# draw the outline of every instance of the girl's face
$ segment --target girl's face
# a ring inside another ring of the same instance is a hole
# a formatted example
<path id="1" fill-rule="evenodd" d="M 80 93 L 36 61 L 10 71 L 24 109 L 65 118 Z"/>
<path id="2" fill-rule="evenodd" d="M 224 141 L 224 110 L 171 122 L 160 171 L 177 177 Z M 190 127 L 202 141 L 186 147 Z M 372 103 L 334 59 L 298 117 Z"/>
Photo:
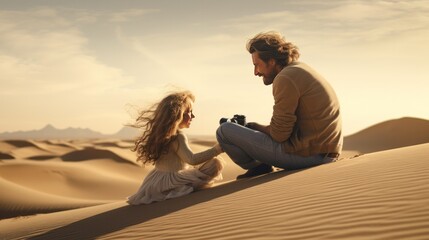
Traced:
<path id="1" fill-rule="evenodd" d="M 185 128 L 189 128 L 191 124 L 192 119 L 195 118 L 192 111 L 193 111 L 193 103 L 189 98 L 188 101 L 188 105 L 189 107 L 184 111 L 183 115 L 183 119 L 181 123 L 179 124 L 179 128 L 181 129 Z"/>

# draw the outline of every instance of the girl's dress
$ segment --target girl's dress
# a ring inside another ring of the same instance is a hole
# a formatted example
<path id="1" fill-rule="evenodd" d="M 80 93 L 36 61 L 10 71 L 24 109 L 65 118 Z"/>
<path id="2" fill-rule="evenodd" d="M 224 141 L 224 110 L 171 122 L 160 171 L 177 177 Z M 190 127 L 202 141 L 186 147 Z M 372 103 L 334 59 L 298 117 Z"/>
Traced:
<path id="1" fill-rule="evenodd" d="M 138 191 L 133 195 L 128 198 L 127 202 L 132 205 L 147 204 L 157 201 L 160 201 L 185 195 L 195 190 L 212 184 L 216 180 L 222 180 L 221 170 L 223 169 L 223 160 L 216 156 L 221 153 L 220 149 L 215 147 L 210 148 L 202 152 L 197 153 L 193 153 L 188 144 L 187 136 L 180 132 L 177 137 L 170 146 L 169 152 L 163 155 L 156 161 L 154 169 L 147 175 Z M 196 167 L 189 165 L 200 165 Z"/>

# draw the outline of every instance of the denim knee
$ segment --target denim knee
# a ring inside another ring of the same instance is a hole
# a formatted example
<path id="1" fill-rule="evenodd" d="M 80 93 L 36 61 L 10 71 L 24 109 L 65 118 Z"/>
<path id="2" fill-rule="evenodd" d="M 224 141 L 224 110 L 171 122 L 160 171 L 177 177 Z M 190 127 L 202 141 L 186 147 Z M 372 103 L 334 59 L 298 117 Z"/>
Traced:
<path id="1" fill-rule="evenodd" d="M 232 124 L 227 122 L 222 124 L 217 128 L 216 135 L 218 142 L 221 143 L 225 142 L 225 140 L 224 133 L 228 131 L 228 125 L 230 124 Z"/>

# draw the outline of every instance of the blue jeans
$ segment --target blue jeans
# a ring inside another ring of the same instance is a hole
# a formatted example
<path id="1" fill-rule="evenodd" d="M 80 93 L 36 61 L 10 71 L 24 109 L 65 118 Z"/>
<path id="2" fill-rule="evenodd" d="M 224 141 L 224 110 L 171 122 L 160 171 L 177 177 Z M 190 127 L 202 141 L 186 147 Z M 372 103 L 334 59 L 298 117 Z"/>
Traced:
<path id="1" fill-rule="evenodd" d="M 319 154 L 307 157 L 286 153 L 283 149 L 282 144 L 275 141 L 269 136 L 264 133 L 244 127 L 235 123 L 226 122 L 220 125 L 216 133 L 217 139 L 222 148 L 231 159 L 238 165 L 244 169 L 249 169 L 257 166 L 263 163 L 280 168 L 291 170 L 311 167 L 330 162 L 335 161 L 335 158 L 325 157 Z"/>

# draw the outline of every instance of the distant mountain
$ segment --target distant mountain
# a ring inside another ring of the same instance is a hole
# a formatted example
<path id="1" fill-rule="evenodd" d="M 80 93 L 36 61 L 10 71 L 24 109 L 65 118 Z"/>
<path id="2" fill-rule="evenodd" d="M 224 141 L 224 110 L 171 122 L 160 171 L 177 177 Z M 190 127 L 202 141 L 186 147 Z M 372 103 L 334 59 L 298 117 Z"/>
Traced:
<path id="1" fill-rule="evenodd" d="M 58 129 L 49 124 L 42 128 L 38 130 L 9 132 L 0 133 L 0 139 L 45 139 L 100 139 L 105 138 L 128 139 L 134 139 L 138 134 L 138 130 L 130 127 L 124 127 L 116 133 L 111 135 L 107 134 L 103 134 L 99 132 L 94 131 L 88 128 L 74 128 Z"/>
<path id="2" fill-rule="evenodd" d="M 404 118 L 396 119 L 383 122 L 374 125 L 354 134 L 344 138 L 344 150 L 353 150 L 365 153 L 380 151 L 396 148 L 420 144 L 429 142 L 429 121 L 424 119 L 406 117 Z"/>
<path id="3" fill-rule="evenodd" d="M 120 129 L 117 133 L 114 134 L 109 136 L 109 137 L 117 139 L 134 139 L 139 136 L 140 132 L 138 129 L 132 127 L 124 126 L 124 127 Z"/>
<path id="4" fill-rule="evenodd" d="M 344 137 L 344 150 L 357 151 L 364 153 L 379 151 L 429 142 L 429 120 L 408 117 L 386 121 L 376 124 L 352 135 Z M 103 134 L 87 128 L 74 128 L 58 129 L 49 124 L 39 130 L 10 132 L 0 133 L 0 139 L 37 139 L 41 140 L 52 139 L 98 139 L 109 138 L 116 139 L 133 140 L 140 134 L 139 130 L 134 128 L 125 126 L 114 134 Z"/>

